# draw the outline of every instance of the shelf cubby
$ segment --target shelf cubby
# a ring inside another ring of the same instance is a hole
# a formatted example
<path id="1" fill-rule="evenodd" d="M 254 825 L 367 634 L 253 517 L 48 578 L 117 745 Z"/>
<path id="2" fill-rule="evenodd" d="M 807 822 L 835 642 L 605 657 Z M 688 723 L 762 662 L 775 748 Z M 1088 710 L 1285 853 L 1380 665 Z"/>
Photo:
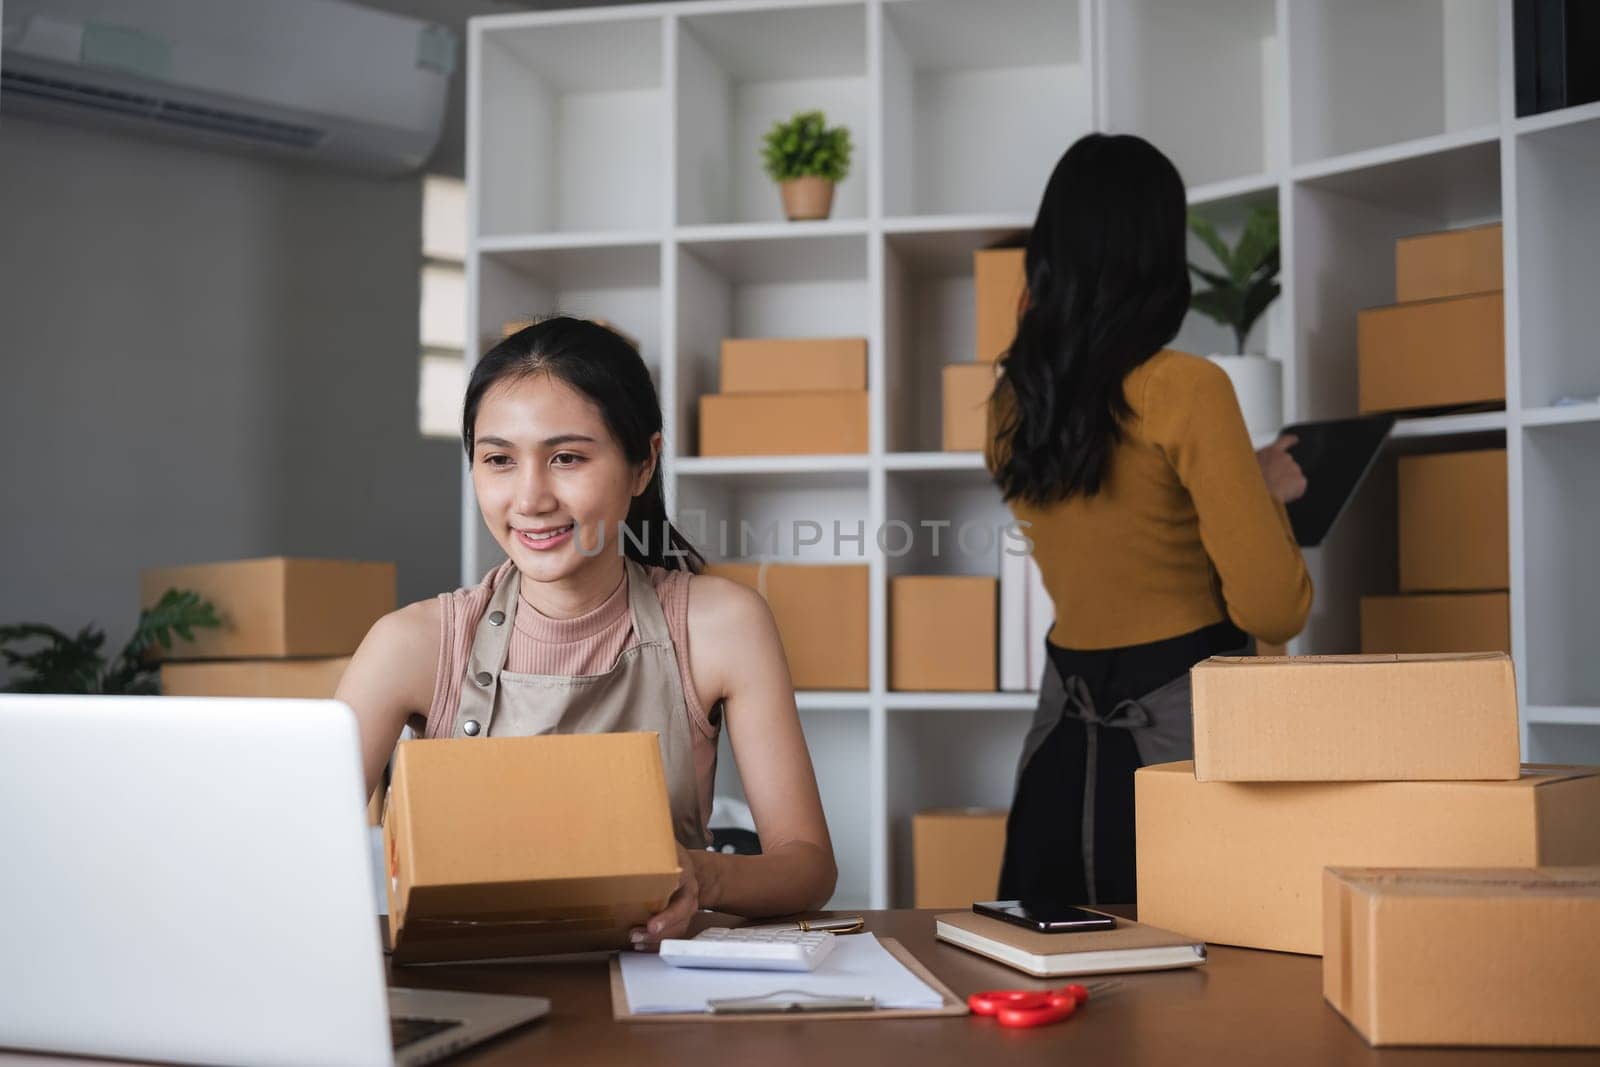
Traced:
<path id="1" fill-rule="evenodd" d="M 1594 475 L 1594 458 L 1600 448 L 1600 422 L 1532 427 L 1523 436 L 1522 458 L 1524 569 L 1527 638 L 1521 666 L 1529 704 L 1561 706 L 1600 706 L 1600 659 L 1594 655 L 1594 634 L 1600 631 L 1600 555 L 1596 551 L 1595 530 L 1600 529 L 1600 482 Z"/>
<path id="2" fill-rule="evenodd" d="M 673 507 L 674 523 L 711 561 L 763 558 L 788 561 L 867 563 L 874 548 L 868 520 L 868 474 L 862 471 L 838 470 L 698 474 L 678 472 Z"/>
<path id="3" fill-rule="evenodd" d="M 657 17 L 484 30 L 476 56 L 481 90 L 475 146 L 478 235 L 619 230 L 658 230 L 667 223 L 664 167 L 668 113 L 663 81 L 663 22 Z"/>
<path id="4" fill-rule="evenodd" d="M 681 225 L 779 221 L 784 218 L 778 189 L 763 171 L 761 149 L 764 136 L 775 121 L 786 121 L 799 111 L 823 110 L 829 123 L 849 128 L 854 148 L 851 171 L 835 191 L 833 218 L 860 218 L 866 215 L 871 152 L 867 68 L 867 8 L 858 2 L 789 8 L 730 11 L 682 16 L 677 25 L 677 178 L 676 221 Z"/>
<path id="5" fill-rule="evenodd" d="M 1022 212 L 1031 215 L 1055 161 L 1078 136 L 1092 129 L 1090 51 L 1083 28 L 1088 0 L 986 0 L 981 5 L 962 0 L 910 0 L 882 4 L 883 212 L 889 216 Z"/>

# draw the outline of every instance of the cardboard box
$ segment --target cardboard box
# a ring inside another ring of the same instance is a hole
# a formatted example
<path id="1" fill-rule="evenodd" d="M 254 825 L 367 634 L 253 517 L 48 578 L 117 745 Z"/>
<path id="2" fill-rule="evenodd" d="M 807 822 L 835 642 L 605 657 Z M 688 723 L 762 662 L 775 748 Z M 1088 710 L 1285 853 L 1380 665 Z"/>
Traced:
<path id="1" fill-rule="evenodd" d="M 725 339 L 721 344 L 720 367 L 720 391 L 724 394 L 771 392 L 862 390 L 867 389 L 867 342 L 865 338 L 805 339 Z"/>
<path id="2" fill-rule="evenodd" d="M 163 663 L 160 671 L 162 692 L 168 696 L 332 699 L 350 660 L 349 656 L 320 659 L 256 660 Z"/>
<path id="3" fill-rule="evenodd" d="M 1503 297 L 1499 292 L 1393 305 L 1361 311 L 1358 316 L 1358 376 L 1359 410 L 1364 413 L 1414 410 L 1505 402 Z"/>
<path id="4" fill-rule="evenodd" d="M 967 908 L 976 901 L 996 900 L 1004 849 L 1007 812 L 979 809 L 942 809 L 916 813 L 912 821 L 914 896 L 916 908 Z"/>
<path id="5" fill-rule="evenodd" d="M 869 568 L 867 564 L 798 564 L 738 562 L 709 564 L 705 572 L 732 579 L 763 594 L 776 620 L 795 689 L 866 690 L 869 686 Z"/>
<path id="6" fill-rule="evenodd" d="M 1510 651 L 1509 598 L 1508 593 L 1460 593 L 1362 597 L 1360 608 L 1362 653 L 1404 653 Z"/>
<path id="7" fill-rule="evenodd" d="M 902 691 L 966 691 L 991 692 L 997 689 L 997 579 L 986 577 L 950 576 L 903 576 L 890 579 L 890 689 Z"/>
<path id="8" fill-rule="evenodd" d="M 975 360 L 993 362 L 1006 353 L 1015 337 L 1017 325 L 1026 297 L 1025 249 L 1019 248 L 980 249 L 974 253 L 974 276 L 976 303 Z"/>
<path id="9" fill-rule="evenodd" d="M 352 655 L 374 622 L 396 608 L 396 576 L 394 563 L 339 561 L 274 557 L 261 559 L 145 569 L 141 574 L 141 605 L 152 606 L 169 587 L 196 592 L 213 604 L 224 625 L 217 629 L 196 629 L 193 642 L 176 641 L 171 650 L 158 650 L 163 660 L 235 659 L 265 657 L 336 657 Z"/>
<path id="10" fill-rule="evenodd" d="M 1398 574 L 1400 592 L 1497 591 L 1509 588 L 1509 557 L 1507 463 L 1504 449 L 1401 457 L 1398 466 Z"/>
<path id="11" fill-rule="evenodd" d="M 1396 242 L 1396 301 L 1403 303 L 1501 290 L 1503 286 L 1502 224 L 1495 224 L 1403 237 Z"/>
<path id="12" fill-rule="evenodd" d="M 1324 996 L 1373 1045 L 1600 1046 L 1600 867 L 1475 870 L 1330 869 L 1324 874 Z"/>
<path id="13" fill-rule="evenodd" d="M 700 398 L 700 456 L 833 454 L 866 453 L 868 446 L 868 394 L 862 390 L 720 395 L 705 395 Z"/>
<path id="14" fill-rule="evenodd" d="M 397 748 L 384 821 L 391 945 L 396 963 L 498 958 L 626 948 L 630 931 L 661 909 L 676 887 L 680 874 L 658 737 L 653 732 L 408 741 Z"/>
<path id="15" fill-rule="evenodd" d="M 1475 867 L 1523 867 L 1600 864 L 1600 769 L 1584 767 L 1528 767 L 1514 782 L 1199 783 L 1188 761 L 1140 768 L 1135 775 L 1136 850 L 1139 920 L 1217 943 L 1317 955 L 1323 951 L 1322 869 L 1329 866 Z"/>
<path id="16" fill-rule="evenodd" d="M 1502 652 L 1457 655 L 1254 657 L 1211 657 L 1191 669 L 1195 766 L 1197 780 L 1215 782 L 1442 780 L 1512 780 L 1520 774 L 1520 739 L 1515 678 L 1511 659 Z"/>
<path id="17" fill-rule="evenodd" d="M 986 445 L 988 404 L 996 382 L 996 365 L 987 362 L 946 365 L 942 371 L 942 442 L 944 451 L 982 451 Z"/>

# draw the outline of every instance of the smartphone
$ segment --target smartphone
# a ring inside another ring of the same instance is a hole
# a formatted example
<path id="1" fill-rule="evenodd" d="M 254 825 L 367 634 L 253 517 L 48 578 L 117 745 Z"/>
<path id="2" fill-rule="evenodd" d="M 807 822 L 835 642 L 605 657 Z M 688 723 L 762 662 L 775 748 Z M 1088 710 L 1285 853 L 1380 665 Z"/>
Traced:
<path id="1" fill-rule="evenodd" d="M 975 913 L 1015 924 L 1038 932 L 1055 933 L 1102 931 L 1116 928 L 1116 919 L 1110 915 L 1076 906 L 1043 902 L 1024 902 L 1014 900 L 976 903 L 972 907 Z"/>

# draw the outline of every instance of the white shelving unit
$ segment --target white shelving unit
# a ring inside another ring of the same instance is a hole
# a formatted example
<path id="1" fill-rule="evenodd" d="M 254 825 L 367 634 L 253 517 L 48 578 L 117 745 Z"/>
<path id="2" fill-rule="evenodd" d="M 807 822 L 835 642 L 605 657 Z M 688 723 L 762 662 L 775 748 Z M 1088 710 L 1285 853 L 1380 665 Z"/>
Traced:
<path id="1" fill-rule="evenodd" d="M 715 538 L 716 524 L 818 522 L 829 534 L 799 558 L 835 558 L 830 526 L 868 532 L 838 556 L 871 566 L 870 689 L 797 695 L 842 867 L 836 905 L 879 906 L 909 901 L 909 814 L 924 806 L 1007 805 L 1032 695 L 888 691 L 887 578 L 908 573 L 995 573 L 973 556 L 883 550 L 872 533 L 892 520 L 1003 521 L 1007 515 L 976 454 L 938 452 L 940 365 L 970 359 L 973 317 L 972 251 L 1026 230 L 1051 167 L 1068 144 L 1091 128 L 1142 134 L 1169 152 L 1190 183 L 1190 204 L 1234 231 L 1254 204 L 1277 203 L 1282 220 L 1284 294 L 1251 342 L 1285 361 L 1285 409 L 1290 420 L 1354 414 L 1356 312 L 1393 299 L 1393 239 L 1405 234 L 1502 218 L 1505 222 L 1507 410 L 1401 421 L 1387 457 L 1326 546 L 1309 553 L 1319 599 L 1297 651 L 1353 651 L 1359 595 L 1394 590 L 1394 454 L 1504 442 L 1509 462 L 1513 629 L 1528 759 L 1600 759 L 1600 661 L 1587 646 L 1600 624 L 1600 562 L 1592 548 L 1599 519 L 1600 306 L 1591 289 L 1600 268 L 1600 105 L 1515 119 L 1509 0 L 837 0 L 700 0 L 473 19 L 469 37 L 470 337 L 492 338 L 503 321 L 556 310 L 607 318 L 640 340 L 665 404 L 669 502 L 713 558 L 740 554 Z M 736 335 L 861 335 L 869 338 L 870 451 L 862 456 L 701 458 L 695 455 L 697 396 L 715 389 L 719 340 Z M 759 138 L 773 120 L 817 106 L 852 129 L 856 160 L 828 222 L 788 224 L 759 165 Z M 476 582 L 497 557 L 464 482 L 462 581 Z M 1203 354 L 1233 345 L 1212 323 L 1191 315 L 1175 344 Z M 729 756 L 719 788 L 740 790 Z"/>

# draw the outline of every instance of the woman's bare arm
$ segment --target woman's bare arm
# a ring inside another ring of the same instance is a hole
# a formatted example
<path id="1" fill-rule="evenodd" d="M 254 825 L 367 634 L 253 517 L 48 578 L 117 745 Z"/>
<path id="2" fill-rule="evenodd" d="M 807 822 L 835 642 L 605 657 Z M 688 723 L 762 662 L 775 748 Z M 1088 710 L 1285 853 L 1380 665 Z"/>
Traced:
<path id="1" fill-rule="evenodd" d="M 354 709 L 359 727 L 367 794 L 375 790 L 403 727 L 426 716 L 434 692 L 440 643 L 440 610 L 437 600 L 430 599 L 406 606 L 381 618 L 369 631 L 344 674 L 334 696 Z"/>

